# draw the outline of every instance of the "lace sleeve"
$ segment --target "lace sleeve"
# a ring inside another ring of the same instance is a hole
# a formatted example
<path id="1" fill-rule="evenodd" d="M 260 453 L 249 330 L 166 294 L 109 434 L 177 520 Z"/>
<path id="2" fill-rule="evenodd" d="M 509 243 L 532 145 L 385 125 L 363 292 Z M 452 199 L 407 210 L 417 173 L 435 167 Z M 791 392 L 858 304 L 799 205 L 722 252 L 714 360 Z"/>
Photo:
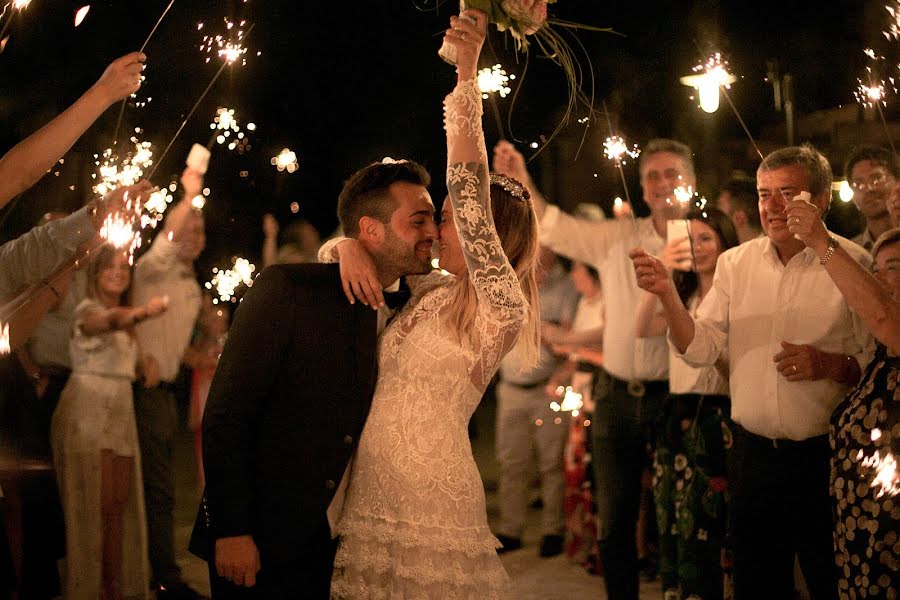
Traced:
<path id="1" fill-rule="evenodd" d="M 447 184 L 457 232 L 466 261 L 469 277 L 473 284 L 478 298 L 478 326 L 480 353 L 480 374 L 473 372 L 473 382 L 490 378 L 503 356 L 513 345 L 524 323 L 528 304 L 517 276 L 502 248 L 494 223 L 490 205 L 488 165 L 481 122 L 482 111 L 481 94 L 474 80 L 459 83 L 445 100 L 444 107 L 448 149 Z"/>

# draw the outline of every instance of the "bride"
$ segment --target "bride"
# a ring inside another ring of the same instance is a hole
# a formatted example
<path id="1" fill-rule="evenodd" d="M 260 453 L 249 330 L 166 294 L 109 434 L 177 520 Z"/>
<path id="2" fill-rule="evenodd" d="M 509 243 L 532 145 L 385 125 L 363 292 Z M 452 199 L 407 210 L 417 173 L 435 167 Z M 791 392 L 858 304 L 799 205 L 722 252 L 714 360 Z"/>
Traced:
<path id="1" fill-rule="evenodd" d="M 440 264 L 450 275 L 433 274 L 409 278 L 412 299 L 384 331 L 379 343 L 379 381 L 351 473 L 342 516 L 337 528 L 341 538 L 335 561 L 331 593 L 333 598 L 406 598 L 485 599 L 507 597 L 508 578 L 495 552 L 499 544 L 488 528 L 483 487 L 468 438 L 467 425 L 499 363 L 512 348 L 535 357 L 539 343 L 535 273 L 538 244 L 536 218 L 526 190 L 515 180 L 489 174 L 483 133 L 481 95 L 475 81 L 478 58 L 486 31 L 486 15 L 480 11 L 466 10 L 473 22 L 454 16 L 444 38 L 458 50 L 458 83 L 444 103 L 448 151 L 447 183 L 450 199 L 444 203 L 440 233 Z M 365 260 L 357 241 L 341 240 L 334 251 L 346 265 Z"/>

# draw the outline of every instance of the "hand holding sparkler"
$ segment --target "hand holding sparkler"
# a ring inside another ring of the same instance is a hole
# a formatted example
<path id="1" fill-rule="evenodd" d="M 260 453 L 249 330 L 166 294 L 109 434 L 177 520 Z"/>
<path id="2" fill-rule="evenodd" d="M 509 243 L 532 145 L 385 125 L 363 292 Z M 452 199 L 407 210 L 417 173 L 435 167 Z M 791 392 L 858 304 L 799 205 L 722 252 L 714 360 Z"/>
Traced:
<path id="1" fill-rule="evenodd" d="M 145 314 L 144 319 L 157 317 L 165 313 L 169 305 L 169 300 L 168 296 L 157 296 L 149 299 L 149 301 L 145 304 L 144 309 Z"/>
<path id="2" fill-rule="evenodd" d="M 141 52 L 132 52 L 113 61 L 106 69 L 92 89 L 97 91 L 106 102 L 108 106 L 133 94 L 141 87 L 141 76 L 147 56 Z"/>
<path id="3" fill-rule="evenodd" d="M 821 257 L 827 251 L 829 240 L 829 235 L 821 218 L 820 211 L 816 205 L 798 195 L 787 203 L 786 212 L 788 228 L 795 237 L 811 248 Z"/>
<path id="4" fill-rule="evenodd" d="M 641 289 L 661 297 L 672 294 L 677 295 L 673 281 L 667 268 L 663 261 L 640 248 L 635 248 L 629 254 L 634 267 L 638 285 Z"/>

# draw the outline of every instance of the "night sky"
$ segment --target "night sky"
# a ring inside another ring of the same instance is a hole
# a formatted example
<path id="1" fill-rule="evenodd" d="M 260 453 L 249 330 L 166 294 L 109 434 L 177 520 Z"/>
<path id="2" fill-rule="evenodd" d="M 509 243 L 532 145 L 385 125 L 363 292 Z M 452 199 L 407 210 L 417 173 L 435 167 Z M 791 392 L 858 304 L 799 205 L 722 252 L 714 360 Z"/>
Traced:
<path id="1" fill-rule="evenodd" d="M 438 204 L 444 196 L 445 143 L 440 102 L 453 86 L 455 73 L 436 56 L 441 34 L 457 3 L 428 0 L 393 0 L 378 2 L 309 2 L 294 0 L 178 0 L 148 46 L 147 80 L 138 97 L 153 99 L 145 108 L 126 108 L 123 130 L 141 127 L 159 154 L 217 70 L 217 60 L 205 65 L 197 22 L 205 22 L 204 31 L 223 30 L 223 16 L 256 24 L 248 40 L 247 64 L 226 69 L 157 170 L 153 183 L 163 186 L 178 177 L 191 143 L 209 141 L 209 124 L 218 106 L 234 108 L 240 124 L 257 123 L 250 151 L 242 155 L 215 147 L 206 182 L 211 191 L 206 210 L 209 249 L 200 262 L 200 273 L 237 255 L 259 260 L 262 212 L 273 212 L 284 225 L 297 216 L 307 217 L 325 236 L 336 227 L 335 202 L 343 180 L 357 168 L 387 155 L 421 161 L 433 174 L 432 194 Z M 746 147 L 746 138 L 724 100 L 716 115 L 703 114 L 678 80 L 712 48 L 722 51 L 741 80 L 732 87 L 734 101 L 760 145 L 771 148 L 785 143 L 771 132 L 785 117 L 774 109 L 772 87 L 766 83 L 767 61 L 777 61 L 780 72 L 794 75 L 797 115 L 853 102 L 853 91 L 866 63 L 862 49 L 874 45 L 887 54 L 893 50 L 881 34 L 888 20 L 882 2 L 722 2 L 562 0 L 551 6 L 551 16 L 612 29 L 621 34 L 577 32 L 585 51 L 578 51 L 588 93 L 593 89 L 596 109 L 606 100 L 617 132 L 639 145 L 656 136 L 674 136 L 693 146 L 701 177 L 700 190 L 710 196 L 734 167 L 753 173 L 757 164 L 746 148 L 724 161 L 725 148 Z M 94 2 L 82 26 L 73 28 L 74 10 L 90 1 L 35 0 L 9 25 L 10 40 L 0 58 L 0 152 L 4 151 L 73 102 L 114 58 L 140 47 L 168 0 Z M 601 151 L 608 127 L 600 114 L 589 122 L 584 145 L 575 159 L 586 126 L 575 121 L 588 113 L 580 107 L 564 130 L 531 164 L 553 200 L 567 207 L 588 200 L 606 206 L 622 191 Z M 516 58 L 510 38 L 493 30 L 483 53 L 483 67 L 500 61 L 521 87 L 510 117 L 511 98 L 497 100 L 508 138 L 507 117 L 526 156 L 534 152 L 527 145 L 554 130 L 566 98 L 565 81 L 556 65 L 532 52 L 523 80 L 524 58 Z M 93 154 L 109 146 L 119 109 L 111 108 L 67 154 L 57 176 L 50 174 L 0 215 L 3 240 L 23 233 L 47 210 L 73 210 L 89 199 Z M 301 168 L 293 174 L 279 173 L 268 162 L 284 146 L 296 151 Z M 499 137 L 488 105 L 484 123 L 489 146 Z M 633 196 L 639 196 L 635 166 L 626 167 Z M 300 206 L 299 216 L 290 212 L 292 201 Z"/>

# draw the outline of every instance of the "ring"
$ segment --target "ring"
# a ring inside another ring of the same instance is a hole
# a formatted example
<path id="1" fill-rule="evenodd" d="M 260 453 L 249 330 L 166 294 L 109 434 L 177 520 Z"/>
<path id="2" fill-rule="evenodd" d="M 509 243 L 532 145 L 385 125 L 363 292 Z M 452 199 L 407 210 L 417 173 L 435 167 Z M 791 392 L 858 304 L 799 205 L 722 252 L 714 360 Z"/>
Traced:
<path id="1" fill-rule="evenodd" d="M 461 35 L 461 39 L 464 41 L 466 38 L 466 32 L 462 32 Z"/>
<path id="2" fill-rule="evenodd" d="M 797 373 L 798 371 L 798 367 L 795 365 L 792 366 L 792 371 L 793 373 Z"/>

